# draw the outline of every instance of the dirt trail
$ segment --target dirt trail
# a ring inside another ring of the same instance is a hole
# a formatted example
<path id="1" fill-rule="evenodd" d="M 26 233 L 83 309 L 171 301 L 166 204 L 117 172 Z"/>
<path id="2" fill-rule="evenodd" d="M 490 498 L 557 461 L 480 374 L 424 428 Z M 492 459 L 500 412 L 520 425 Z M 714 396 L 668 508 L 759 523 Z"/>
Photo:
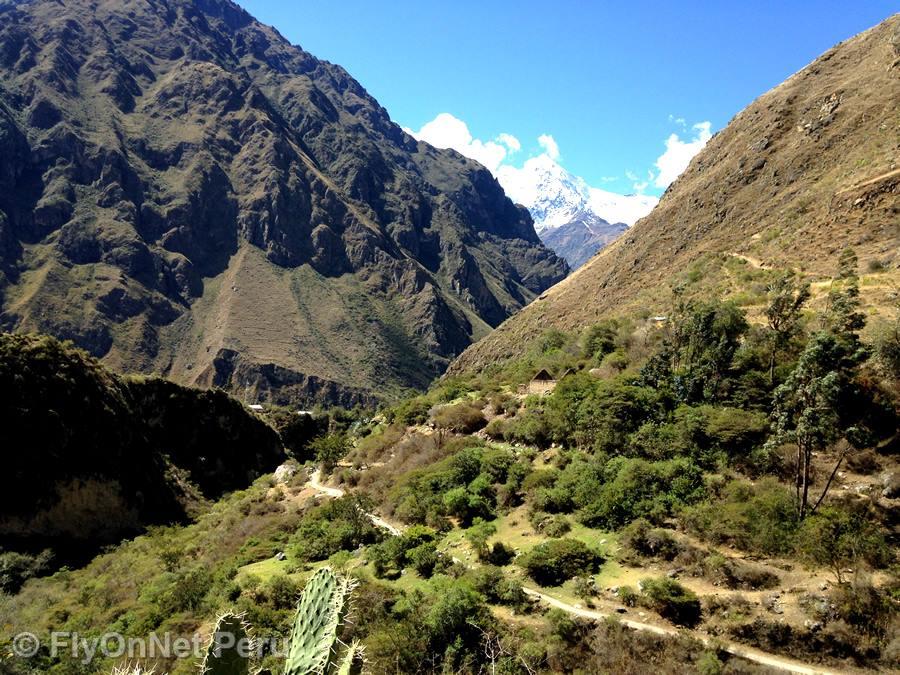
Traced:
<path id="1" fill-rule="evenodd" d="M 729 256 L 745 261 L 753 267 L 757 269 L 770 269 L 770 266 L 764 263 L 759 259 L 754 257 L 743 254 L 735 253 L 733 252 L 728 254 Z"/>
<path id="2" fill-rule="evenodd" d="M 836 196 L 879 182 L 900 174 L 900 169 L 896 169 L 879 175 L 862 182 L 849 186 L 835 192 Z"/>
<path id="3" fill-rule="evenodd" d="M 634 630 L 651 632 L 659 635 L 668 636 L 686 635 L 738 657 L 766 666 L 801 675 L 839 675 L 838 671 L 829 670 L 772 654 L 743 645 L 711 638 L 697 631 L 683 630 L 625 619 L 616 614 L 585 609 L 571 605 L 535 589 L 523 585 L 523 590 L 526 594 L 552 606 L 574 615 L 593 620 L 603 620 L 613 615 L 623 624 Z M 324 485 L 321 481 L 321 471 L 317 468 L 310 476 L 306 485 L 321 494 L 334 498 L 338 498 L 346 494 L 345 490 Z M 402 530 L 374 513 L 366 513 L 374 524 L 395 536 L 402 534 Z M 454 562 L 462 562 L 455 558 Z"/>
<path id="4" fill-rule="evenodd" d="M 735 656 L 763 665 L 802 675 L 838 675 L 837 671 L 830 670 L 771 654 L 746 646 L 711 638 L 695 631 L 676 629 L 622 618 L 617 615 L 576 607 L 551 596 L 531 588 L 523 587 L 524 593 L 545 603 L 574 615 L 593 620 L 603 620 L 615 615 L 619 622 L 635 630 L 651 632 L 659 635 L 668 636 L 687 635 L 702 642 L 706 645 L 721 649 Z"/>
<path id="5" fill-rule="evenodd" d="M 321 483 L 321 469 L 316 469 L 310 476 L 307 485 L 318 492 L 333 498 L 339 498 L 347 494 L 343 489 L 331 487 L 325 485 Z M 374 525 L 389 532 L 394 536 L 398 536 L 402 534 L 401 529 L 374 513 L 366 513 L 367 517 L 371 520 Z"/>

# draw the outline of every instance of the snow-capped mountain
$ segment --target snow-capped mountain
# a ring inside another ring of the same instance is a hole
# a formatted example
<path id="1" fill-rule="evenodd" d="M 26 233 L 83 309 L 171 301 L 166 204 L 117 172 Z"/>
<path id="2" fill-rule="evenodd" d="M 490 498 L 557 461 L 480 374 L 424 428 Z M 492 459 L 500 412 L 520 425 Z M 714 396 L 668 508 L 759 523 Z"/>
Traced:
<path id="1" fill-rule="evenodd" d="M 566 259 L 572 268 L 576 268 L 643 216 L 648 214 L 658 201 L 655 197 L 640 195 L 621 195 L 590 186 L 581 178 L 570 173 L 548 155 L 544 154 L 527 160 L 521 169 L 502 165 L 498 172 L 498 180 L 512 200 L 528 208 L 534 220 L 536 231 L 545 243 Z"/>

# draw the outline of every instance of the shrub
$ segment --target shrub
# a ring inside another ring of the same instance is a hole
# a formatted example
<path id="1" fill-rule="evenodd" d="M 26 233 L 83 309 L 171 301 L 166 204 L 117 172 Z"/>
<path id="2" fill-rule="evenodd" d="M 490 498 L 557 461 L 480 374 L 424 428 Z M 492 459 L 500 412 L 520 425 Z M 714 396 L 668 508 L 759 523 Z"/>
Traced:
<path id="1" fill-rule="evenodd" d="M 471 581 L 473 587 L 485 597 L 487 601 L 492 603 L 511 606 L 520 609 L 528 607 L 528 599 L 521 585 L 515 579 L 511 579 L 497 567 L 490 565 L 485 565 L 467 573 L 466 578 Z"/>
<path id="2" fill-rule="evenodd" d="M 673 579 L 663 577 L 661 578 L 644 580 L 642 584 L 642 601 L 661 615 L 676 624 L 692 627 L 699 623 L 701 616 L 701 606 L 698 597 Z"/>
<path id="3" fill-rule="evenodd" d="M 886 566 L 892 559 L 891 551 L 880 529 L 868 519 L 842 509 L 826 507 L 804 521 L 798 533 L 797 549 L 801 556 L 813 563 L 825 566 L 835 573 L 839 584 L 842 580 L 842 570 L 849 566 L 855 566 L 862 560 L 876 568 Z"/>
<path id="4" fill-rule="evenodd" d="M 771 555 L 785 554 L 792 550 L 799 521 L 793 496 L 789 490 L 772 478 L 766 478 L 755 484 L 736 480 L 725 485 L 721 498 L 687 510 L 682 517 L 688 529 L 699 536 L 715 543 L 733 545 L 744 550 Z"/>
<path id="5" fill-rule="evenodd" d="M 492 522 L 488 522 L 481 518 L 475 518 L 465 534 L 466 538 L 472 546 L 477 555 L 480 560 L 484 560 L 487 556 L 489 551 L 488 544 L 488 539 L 496 533 L 496 525 Z"/>
<path id="6" fill-rule="evenodd" d="M 424 423 L 427 419 L 430 405 L 425 397 L 415 397 L 402 402 L 389 411 L 387 417 L 389 422 L 396 422 L 405 426 L 420 424 Z"/>
<path id="7" fill-rule="evenodd" d="M 349 440 L 345 434 L 339 433 L 334 433 L 318 437 L 311 442 L 309 446 L 313 455 L 322 466 L 323 472 L 327 474 L 331 472 L 342 458 L 350 451 L 351 447 Z"/>
<path id="8" fill-rule="evenodd" d="M 887 591 L 878 590 L 865 575 L 858 575 L 848 584 L 842 584 L 833 591 L 831 599 L 840 618 L 868 635 L 879 638 L 888 634 L 897 618 L 896 601 Z"/>
<path id="9" fill-rule="evenodd" d="M 552 538 L 559 538 L 566 534 L 571 530 L 571 526 L 567 518 L 561 515 L 555 515 L 547 518 L 541 525 L 541 532 L 546 536 Z"/>
<path id="10" fill-rule="evenodd" d="M 466 402 L 457 404 L 440 406 L 431 414 L 436 427 L 463 434 L 470 434 L 484 427 L 486 420 L 480 408 L 472 403 Z"/>
<path id="11" fill-rule="evenodd" d="M 358 495 L 353 495 L 340 498 L 317 507 L 306 514 L 292 539 L 289 551 L 292 557 L 303 562 L 324 560 L 338 551 L 352 551 L 362 545 L 372 544 L 379 540 L 381 534 L 365 513 L 371 509 L 370 501 Z"/>
<path id="12" fill-rule="evenodd" d="M 619 457 L 610 461 L 606 468 L 607 480 L 591 502 L 583 507 L 578 518 L 589 526 L 618 528 L 640 517 L 658 521 L 686 505 L 694 502 L 703 496 L 705 491 L 702 471 L 689 460 L 679 459 L 662 462 L 649 462 L 645 460 Z"/>
<path id="13" fill-rule="evenodd" d="M 505 440 L 543 448 L 550 447 L 550 430 L 542 410 L 531 407 L 520 411 L 515 417 L 508 421 L 505 431 Z"/>
<path id="14" fill-rule="evenodd" d="M 537 583 L 547 586 L 557 586 L 578 574 L 594 574 L 603 562 L 602 556 L 579 540 L 565 538 L 547 541 L 537 545 L 531 551 L 519 557 L 519 563 Z"/>
<path id="15" fill-rule="evenodd" d="M 0 591 L 10 594 L 15 594 L 28 579 L 45 574 L 50 570 L 50 564 L 52 560 L 52 553 L 48 549 L 36 556 L 15 552 L 8 552 L 0 553 Z"/>
<path id="16" fill-rule="evenodd" d="M 507 437 L 507 433 L 510 426 L 509 420 L 497 417 L 491 420 L 484 429 L 486 435 L 494 440 L 505 440 Z"/>
<path id="17" fill-rule="evenodd" d="M 672 560 L 677 556 L 681 549 L 678 543 L 669 531 L 659 528 L 653 528 L 646 519 L 640 518 L 632 523 L 623 530 L 620 541 L 623 546 L 643 557 L 658 558 L 665 560 Z"/>
<path id="18" fill-rule="evenodd" d="M 637 605 L 640 595 L 630 586 L 621 586 L 618 590 L 617 595 L 622 604 L 628 607 L 634 607 Z"/>
<path id="19" fill-rule="evenodd" d="M 730 589 L 756 590 L 776 587 L 780 580 L 778 575 L 760 566 L 751 564 L 717 555 L 707 557 L 705 564 L 706 572 L 709 576 L 721 581 Z"/>

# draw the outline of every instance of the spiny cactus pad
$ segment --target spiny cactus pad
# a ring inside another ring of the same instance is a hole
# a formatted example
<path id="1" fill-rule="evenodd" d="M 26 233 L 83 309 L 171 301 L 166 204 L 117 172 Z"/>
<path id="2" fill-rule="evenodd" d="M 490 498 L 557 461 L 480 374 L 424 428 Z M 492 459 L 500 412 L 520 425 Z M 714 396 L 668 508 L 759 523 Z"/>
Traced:
<path id="1" fill-rule="evenodd" d="M 295 675 L 324 674 L 335 662 L 338 639 L 338 632 L 348 608 L 350 595 L 355 583 L 346 577 L 336 575 L 331 569 L 323 568 L 316 572 L 305 588 L 299 601 L 285 665 L 284 675 Z"/>
<path id="2" fill-rule="evenodd" d="M 205 655 L 201 672 L 205 675 L 247 675 L 252 649 L 247 627 L 243 620 L 243 616 L 232 613 L 225 613 L 219 617 Z"/>
<path id="3" fill-rule="evenodd" d="M 364 664 L 364 653 L 363 646 L 357 641 L 353 641 L 346 651 L 337 671 L 337 675 L 358 675 L 362 672 Z"/>

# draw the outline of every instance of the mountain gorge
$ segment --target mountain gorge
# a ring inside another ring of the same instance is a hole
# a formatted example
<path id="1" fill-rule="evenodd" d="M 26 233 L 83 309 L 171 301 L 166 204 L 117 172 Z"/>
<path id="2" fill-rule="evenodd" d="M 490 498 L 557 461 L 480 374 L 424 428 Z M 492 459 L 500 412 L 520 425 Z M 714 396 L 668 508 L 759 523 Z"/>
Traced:
<path id="1" fill-rule="evenodd" d="M 0 323 L 5 330 L 40 331 L 73 341 L 115 369 L 160 373 L 183 383 L 226 388 L 246 399 L 301 400 L 346 404 L 370 401 L 428 383 L 458 353 L 568 273 L 567 264 L 542 245 L 527 212 L 513 204 L 487 170 L 453 151 L 437 150 L 406 135 L 371 96 L 340 67 L 318 60 L 226 0 L 139 0 L 96 2 L 0 2 L 0 289 L 3 295 Z"/>

